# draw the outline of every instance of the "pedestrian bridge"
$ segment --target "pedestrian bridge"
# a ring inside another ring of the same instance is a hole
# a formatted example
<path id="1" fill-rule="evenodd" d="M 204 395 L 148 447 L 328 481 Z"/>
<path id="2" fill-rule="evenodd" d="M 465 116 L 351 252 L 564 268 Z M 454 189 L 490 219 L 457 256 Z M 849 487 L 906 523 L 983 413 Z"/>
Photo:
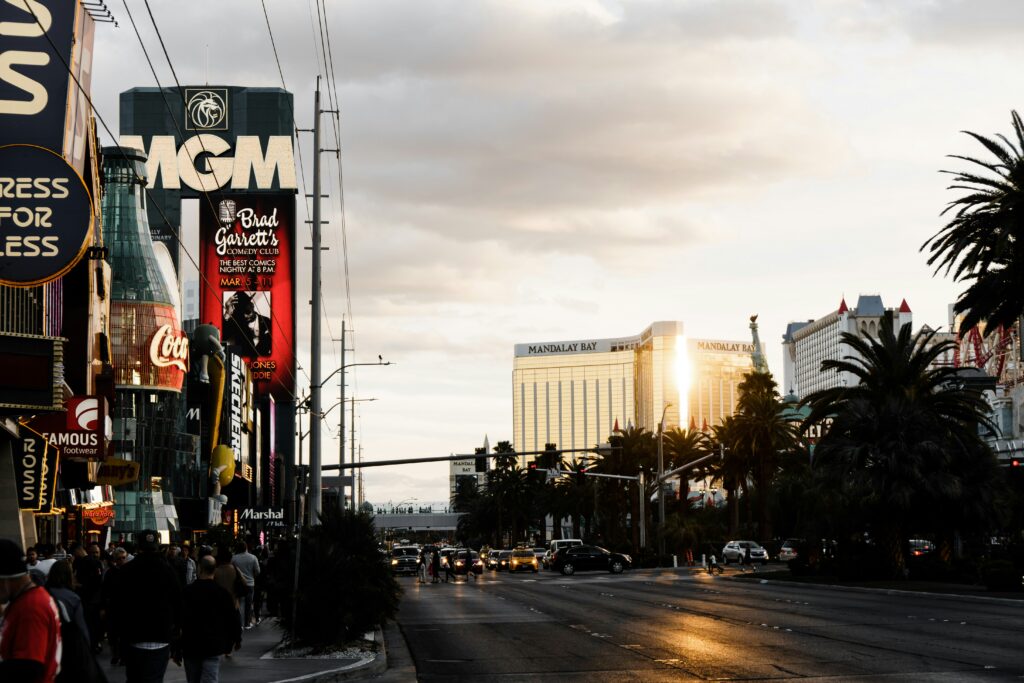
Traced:
<path id="1" fill-rule="evenodd" d="M 375 527 L 379 530 L 388 529 L 403 529 L 413 531 L 456 531 L 458 520 L 463 513 L 422 512 L 424 513 L 395 513 L 375 514 L 372 519 Z"/>

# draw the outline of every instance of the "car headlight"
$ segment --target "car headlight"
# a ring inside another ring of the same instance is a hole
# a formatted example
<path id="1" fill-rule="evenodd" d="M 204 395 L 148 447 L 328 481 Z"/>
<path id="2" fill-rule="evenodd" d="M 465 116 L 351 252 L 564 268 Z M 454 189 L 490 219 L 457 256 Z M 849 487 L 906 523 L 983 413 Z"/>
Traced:
<path id="1" fill-rule="evenodd" d="M 460 560 L 459 560 L 455 562 L 456 566 L 463 566 L 464 564 L 464 562 Z"/>
<path id="2" fill-rule="evenodd" d="M 391 564 L 393 565 L 397 565 L 398 563 L 398 559 L 392 559 Z"/>

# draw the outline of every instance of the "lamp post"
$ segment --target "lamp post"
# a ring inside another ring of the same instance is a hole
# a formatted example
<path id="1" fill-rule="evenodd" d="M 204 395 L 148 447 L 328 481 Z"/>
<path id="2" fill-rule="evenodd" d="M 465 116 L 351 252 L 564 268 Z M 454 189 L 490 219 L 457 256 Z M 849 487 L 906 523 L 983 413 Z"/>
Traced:
<path id="1" fill-rule="evenodd" d="M 322 463 L 320 447 L 321 443 L 319 438 L 313 439 L 318 433 L 311 435 L 310 472 L 310 519 L 311 525 L 318 525 L 322 506 L 321 467 Z M 316 398 L 313 408 L 321 417 L 325 414 L 319 412 L 319 391 L 335 374 L 342 373 L 340 384 L 340 404 L 344 403 L 344 370 L 351 367 L 362 366 L 381 366 L 392 365 L 390 361 L 385 362 L 379 355 L 377 363 L 357 363 L 343 364 L 316 385 L 311 387 L 311 391 Z M 344 444 L 344 411 L 341 409 L 339 421 L 340 440 L 339 451 L 340 460 L 339 464 L 343 464 Z M 344 353 L 344 341 L 342 345 Z"/>
<path id="2" fill-rule="evenodd" d="M 665 416 L 669 407 L 672 407 L 672 403 L 666 403 L 663 408 L 661 419 L 658 426 L 658 445 L 657 454 L 658 474 L 656 480 L 658 487 L 659 521 L 659 560 L 665 553 L 664 527 L 665 523 L 665 512 L 664 483 L 662 479 L 664 471 L 663 456 L 663 440 Z"/>

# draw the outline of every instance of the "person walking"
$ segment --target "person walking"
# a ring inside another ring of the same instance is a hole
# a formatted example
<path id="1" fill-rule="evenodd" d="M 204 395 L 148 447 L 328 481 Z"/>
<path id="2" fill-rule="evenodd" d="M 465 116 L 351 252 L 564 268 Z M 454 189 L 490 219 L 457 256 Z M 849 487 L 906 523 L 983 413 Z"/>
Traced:
<path id="1" fill-rule="evenodd" d="M 81 597 L 73 589 L 73 572 L 71 564 L 65 560 L 55 563 L 48 574 L 45 587 L 52 597 L 57 601 L 63 604 L 69 618 L 77 625 L 81 632 L 87 638 L 90 648 L 92 644 L 91 635 L 88 629 L 84 606 Z"/>
<path id="2" fill-rule="evenodd" d="M 232 556 L 226 548 L 218 548 L 216 558 L 216 567 L 214 580 L 231 595 L 240 627 L 241 623 L 239 596 L 244 590 L 244 582 L 239 571 L 231 562 Z M 240 634 L 236 645 L 240 646 L 241 638 Z M 230 657 L 230 653 L 225 654 Z"/>
<path id="3" fill-rule="evenodd" d="M 233 596 L 215 581 L 216 563 L 212 556 L 204 556 L 199 563 L 197 580 L 187 586 L 184 593 L 184 617 L 180 647 L 174 656 L 177 663 L 183 661 L 188 683 L 217 683 L 219 679 L 220 656 L 239 646 L 241 635 L 241 628 Z"/>
<path id="4" fill-rule="evenodd" d="M 438 550 L 434 550 L 431 554 L 431 563 L 432 583 L 440 583 L 440 554 Z"/>
<path id="5" fill-rule="evenodd" d="M 424 552 L 421 550 L 418 557 L 417 573 L 418 577 L 418 583 L 422 584 L 426 583 L 427 569 L 427 560 Z"/>
<path id="6" fill-rule="evenodd" d="M 255 579 L 260 571 L 259 560 L 252 554 L 248 552 L 248 547 L 245 541 L 237 541 L 235 548 L 235 554 L 232 559 L 232 563 L 240 573 L 245 583 L 245 594 L 240 597 L 241 603 L 242 624 L 245 629 L 251 628 L 253 617 L 253 601 L 255 586 Z"/>
<path id="7" fill-rule="evenodd" d="M 197 577 L 197 565 L 195 560 L 192 556 L 192 547 L 186 540 L 181 547 L 181 557 L 184 569 L 184 585 L 189 585 L 195 581 Z"/>
<path id="8" fill-rule="evenodd" d="M 133 560 L 122 567 L 113 602 L 116 619 L 115 625 L 121 648 L 121 656 L 125 664 L 127 683 L 159 683 L 163 681 L 170 657 L 170 646 L 179 636 L 182 617 L 182 588 L 175 573 L 159 553 L 158 535 L 156 531 L 149 530 L 138 533 L 138 552 Z"/>
<path id="9" fill-rule="evenodd" d="M 54 683 L 57 674 L 61 645 L 60 619 L 56 604 L 48 592 L 33 582 L 29 575 L 24 554 L 20 546 L 9 539 L 0 539 L 0 604 L 6 604 L 0 623 L 0 681 L 7 683 Z"/>
<path id="10" fill-rule="evenodd" d="M 116 594 L 122 568 L 127 560 L 127 552 L 124 548 L 116 547 L 110 554 L 110 566 L 104 575 L 100 593 L 100 609 L 101 619 L 107 638 L 111 653 L 111 665 L 115 666 L 123 664 L 120 654 L 121 649 L 116 632 L 116 613 L 114 609 L 114 598 Z"/>
<path id="11" fill-rule="evenodd" d="M 87 548 L 79 544 L 75 544 L 72 552 L 74 559 L 72 564 L 76 586 L 76 591 L 81 599 L 82 606 L 88 628 L 89 641 L 95 650 L 99 650 L 102 633 L 100 614 L 100 595 L 103 573 L 103 568 L 100 558 L 100 547 L 94 543 Z"/>

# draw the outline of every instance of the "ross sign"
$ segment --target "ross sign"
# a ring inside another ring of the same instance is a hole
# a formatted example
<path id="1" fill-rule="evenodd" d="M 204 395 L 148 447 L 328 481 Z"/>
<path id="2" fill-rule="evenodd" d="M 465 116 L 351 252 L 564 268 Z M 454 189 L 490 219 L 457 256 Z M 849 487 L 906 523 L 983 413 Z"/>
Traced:
<path id="1" fill-rule="evenodd" d="M 106 445 L 111 435 L 112 430 L 106 397 L 98 396 L 83 396 L 69 399 L 63 412 L 37 416 L 27 423 L 45 438 L 50 445 L 60 449 L 64 458 L 101 460 L 106 456 Z"/>
<path id="2" fill-rule="evenodd" d="M 20 437 L 13 442 L 13 458 L 17 498 L 19 509 L 49 512 L 52 507 L 55 494 L 56 485 L 58 450 L 49 445 L 44 436 L 23 424 L 20 430 Z"/>
<path id="3" fill-rule="evenodd" d="M 109 458 L 102 462 L 98 469 L 96 481 L 98 485 L 120 486 L 132 483 L 138 480 L 140 471 L 140 463 L 121 459 Z"/>
<path id="4" fill-rule="evenodd" d="M 0 284 L 15 286 L 33 286 L 51 281 L 70 271 L 84 255 L 91 241 L 94 218 L 92 200 L 84 180 L 61 156 L 47 149 L 26 144 L 12 144 L 0 148 Z"/>
<path id="5" fill-rule="evenodd" d="M 146 173 L 149 189 L 180 190 L 184 186 L 198 192 L 213 192 L 227 187 L 231 190 L 296 190 L 297 184 L 291 135 L 268 135 L 265 149 L 258 135 L 238 135 L 233 146 L 229 140 L 211 133 L 201 133 L 186 139 L 178 146 L 173 135 L 153 135 L 147 148 L 140 135 L 121 135 L 119 145 L 146 151 Z"/>
<path id="6" fill-rule="evenodd" d="M 253 380 L 281 400 L 287 400 L 294 390 L 295 372 L 294 322 L 295 273 L 294 266 L 294 198 L 289 195 L 232 194 L 210 196 L 211 202 L 200 201 L 200 271 L 201 275 L 200 320 L 213 322 L 221 331 L 221 340 L 225 347 L 245 358 Z"/>
<path id="7" fill-rule="evenodd" d="M 150 344 L 149 352 L 151 361 L 157 368 L 177 367 L 184 373 L 188 373 L 189 355 L 189 340 L 186 334 L 181 330 L 176 329 L 170 324 L 164 324 L 155 333 Z"/>

